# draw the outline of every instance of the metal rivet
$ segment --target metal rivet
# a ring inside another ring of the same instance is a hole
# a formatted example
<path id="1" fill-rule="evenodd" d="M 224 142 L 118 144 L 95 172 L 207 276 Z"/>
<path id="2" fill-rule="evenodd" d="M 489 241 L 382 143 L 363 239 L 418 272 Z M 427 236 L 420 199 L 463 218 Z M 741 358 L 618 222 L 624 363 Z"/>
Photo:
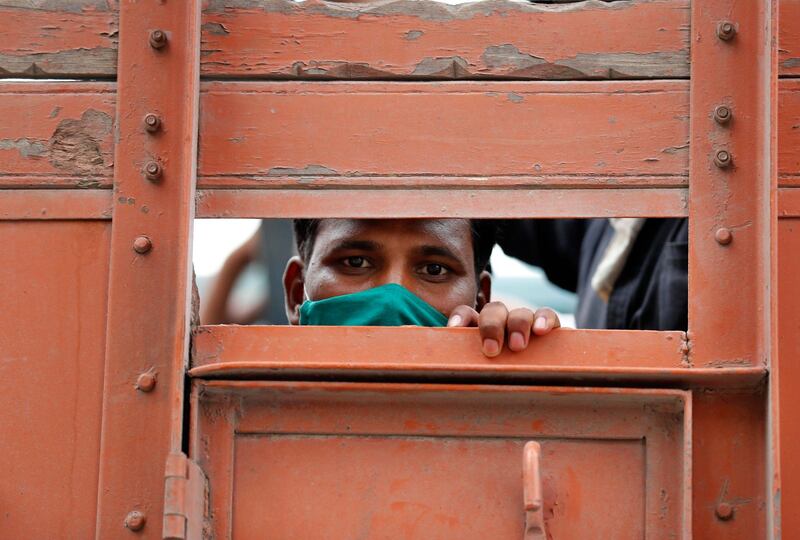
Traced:
<path id="1" fill-rule="evenodd" d="M 729 245 L 732 241 L 733 238 L 731 230 L 727 228 L 719 228 L 715 233 L 715 238 L 717 242 L 721 245 Z"/>
<path id="2" fill-rule="evenodd" d="M 159 163 L 155 161 L 151 161 L 145 164 L 144 171 L 145 175 L 148 180 L 152 181 L 156 181 L 160 180 L 163 174 L 163 169 Z"/>
<path id="3" fill-rule="evenodd" d="M 146 236 L 139 236 L 134 240 L 133 247 L 134 251 L 140 254 L 144 254 L 149 252 L 152 248 L 152 241 Z"/>
<path id="4" fill-rule="evenodd" d="M 163 30 L 157 29 L 150 32 L 149 41 L 150 46 L 155 49 L 160 49 L 164 47 L 167 43 L 167 35 Z"/>
<path id="5" fill-rule="evenodd" d="M 717 34 L 718 38 L 724 41 L 729 41 L 735 37 L 736 33 L 736 27 L 732 22 L 728 21 L 720 21 L 717 26 Z"/>
<path id="6" fill-rule="evenodd" d="M 146 130 L 151 133 L 155 133 L 160 129 L 161 125 L 161 120 L 159 116 L 153 113 L 148 113 L 144 118 L 143 122 Z"/>
<path id="7" fill-rule="evenodd" d="M 734 512 L 734 507 L 728 503 L 722 502 L 716 506 L 715 513 L 717 518 L 723 521 L 727 521 L 733 518 Z"/>
<path id="8" fill-rule="evenodd" d="M 146 522 L 146 518 L 145 514 L 139 511 L 130 511 L 126 517 L 124 523 L 125 527 L 132 531 L 140 531 L 144 527 Z"/>
<path id="9" fill-rule="evenodd" d="M 732 115 L 732 111 L 728 106 L 724 105 L 720 105 L 715 108 L 714 113 L 714 119 L 718 124 L 723 125 L 728 123 L 731 119 Z"/>
<path id="10" fill-rule="evenodd" d="M 720 150 L 716 152 L 714 158 L 714 162 L 717 167 L 721 168 L 725 168 L 729 167 L 732 163 L 732 156 L 728 151 L 724 150 Z"/>
<path id="11" fill-rule="evenodd" d="M 156 385 L 156 378 L 155 373 L 151 372 L 146 372 L 139 375 L 135 386 L 137 390 L 147 393 L 152 391 Z"/>

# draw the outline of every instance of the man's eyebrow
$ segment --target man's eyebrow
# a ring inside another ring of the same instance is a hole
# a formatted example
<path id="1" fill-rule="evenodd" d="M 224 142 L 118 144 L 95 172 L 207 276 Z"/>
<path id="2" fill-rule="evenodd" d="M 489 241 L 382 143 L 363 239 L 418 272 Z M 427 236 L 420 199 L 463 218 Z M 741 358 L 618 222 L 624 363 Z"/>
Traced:
<path id="1" fill-rule="evenodd" d="M 423 245 L 416 249 L 421 256 L 440 256 L 461 262 L 462 258 L 458 256 L 455 252 L 448 248 L 443 246 L 433 245 Z"/>
<path id="2" fill-rule="evenodd" d="M 354 250 L 367 251 L 372 252 L 379 251 L 381 247 L 380 243 L 364 240 L 342 240 L 342 241 L 333 243 L 330 247 L 329 251 Z"/>

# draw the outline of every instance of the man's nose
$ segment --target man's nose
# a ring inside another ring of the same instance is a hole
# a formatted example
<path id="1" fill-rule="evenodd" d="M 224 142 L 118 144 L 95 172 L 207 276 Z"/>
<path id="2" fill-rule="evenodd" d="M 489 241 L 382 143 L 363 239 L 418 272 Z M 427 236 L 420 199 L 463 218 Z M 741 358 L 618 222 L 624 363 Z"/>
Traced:
<path id="1" fill-rule="evenodd" d="M 410 279 L 409 273 L 407 271 L 405 265 L 389 265 L 383 274 L 382 281 L 379 285 L 383 285 L 393 283 L 408 288 Z"/>

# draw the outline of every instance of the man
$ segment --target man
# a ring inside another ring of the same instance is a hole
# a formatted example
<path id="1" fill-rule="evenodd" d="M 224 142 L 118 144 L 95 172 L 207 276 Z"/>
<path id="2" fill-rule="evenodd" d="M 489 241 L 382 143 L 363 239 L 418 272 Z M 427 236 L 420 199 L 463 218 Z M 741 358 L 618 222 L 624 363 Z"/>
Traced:
<path id="1" fill-rule="evenodd" d="M 561 325 L 554 311 L 544 308 L 533 312 L 528 309 L 509 310 L 500 302 L 491 302 L 491 278 L 486 268 L 495 239 L 493 222 L 456 219 L 382 219 L 378 220 L 322 219 L 318 220 L 294 220 L 295 234 L 299 255 L 289 259 L 284 276 L 285 303 L 289 324 L 386 325 L 409 324 L 458 327 L 477 326 L 480 332 L 483 353 L 489 358 L 499 355 L 505 344 L 512 352 L 526 349 L 532 336 L 544 335 Z"/>

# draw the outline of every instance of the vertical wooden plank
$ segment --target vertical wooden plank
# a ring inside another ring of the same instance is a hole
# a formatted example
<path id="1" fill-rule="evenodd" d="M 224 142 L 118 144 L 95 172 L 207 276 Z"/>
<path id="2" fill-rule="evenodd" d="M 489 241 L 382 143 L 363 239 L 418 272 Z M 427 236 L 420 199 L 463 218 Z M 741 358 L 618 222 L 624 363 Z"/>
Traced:
<path id="1" fill-rule="evenodd" d="M 762 365 L 771 367 L 771 375 L 775 377 L 774 330 L 775 247 L 777 154 L 776 135 L 777 58 L 776 37 L 777 2 L 770 0 L 739 2 L 732 0 L 695 0 L 692 4 L 692 35 L 690 101 L 690 163 L 689 330 L 690 360 L 695 367 L 721 367 L 737 365 Z M 779 477 L 776 457 L 777 433 L 769 429 L 760 436 L 767 438 L 766 466 L 760 472 L 768 476 L 766 486 L 772 495 L 767 497 L 766 530 L 748 530 L 748 537 L 779 534 Z M 695 470 L 709 470 L 708 483 L 734 476 L 743 462 L 752 468 L 763 461 L 717 461 L 714 470 L 700 466 L 709 462 L 712 446 L 696 447 Z M 704 539 L 714 516 L 707 512 L 703 498 L 696 495 L 694 534 Z M 732 118 L 726 123 L 715 122 L 715 108 L 722 105 L 732 110 Z M 727 35 L 719 27 L 728 21 L 734 30 Z M 729 164 L 721 160 L 723 152 L 732 158 Z M 770 383 L 770 392 L 776 391 L 774 378 Z M 776 414 L 776 407 L 768 407 L 769 414 Z"/>
<path id="2" fill-rule="evenodd" d="M 126 517 L 131 510 L 143 513 L 146 520 L 139 537 L 161 538 L 165 463 L 169 451 L 180 451 L 183 401 L 183 375 L 188 355 L 191 233 L 196 166 L 199 78 L 200 0 L 169 2 L 162 0 L 141 0 L 121 2 L 117 121 L 119 142 L 116 146 L 109 301 L 97 532 L 97 538 L 124 538 Z M 161 128 L 152 134 L 144 128 L 143 118 L 151 112 L 161 117 Z M 145 178 L 144 171 L 148 162 L 158 162 L 164 173 L 154 182 Z M 155 375 L 155 386 L 148 392 L 137 388 L 137 380 L 142 373 Z M 167 43 L 161 48 L 152 47 L 152 31 L 163 30 Z"/>
<path id="3" fill-rule="evenodd" d="M 800 250 L 800 220 L 795 217 L 791 219 L 780 219 L 779 224 L 779 288 L 781 296 L 779 317 L 780 395 L 780 430 L 781 442 L 780 446 L 781 460 L 780 466 L 781 476 L 781 503 L 786 508 L 796 508 L 800 503 L 800 463 L 797 458 L 800 453 L 800 423 L 797 418 L 800 413 L 800 395 L 797 391 L 797 383 L 800 379 L 800 278 L 800 259 L 797 255 Z M 792 538 L 800 534 L 800 512 L 787 512 L 782 515 L 782 529 L 785 538 Z"/>

